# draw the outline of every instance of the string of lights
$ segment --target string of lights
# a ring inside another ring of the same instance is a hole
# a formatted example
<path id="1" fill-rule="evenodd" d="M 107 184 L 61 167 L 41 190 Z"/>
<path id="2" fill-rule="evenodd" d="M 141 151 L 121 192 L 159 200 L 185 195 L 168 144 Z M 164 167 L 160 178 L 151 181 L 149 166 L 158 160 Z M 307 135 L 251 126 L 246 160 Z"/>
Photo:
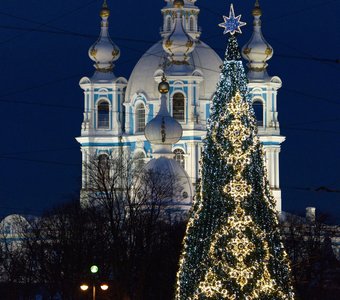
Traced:
<path id="1" fill-rule="evenodd" d="M 256 132 L 256 122 L 250 99 L 247 95 L 247 80 L 238 50 L 236 38 L 232 35 L 229 39 L 227 52 L 214 99 L 205 142 L 201 167 L 201 178 L 186 232 L 177 280 L 176 300 L 225 299 L 233 300 L 240 299 L 294 299 L 294 292 L 291 284 L 288 258 L 280 239 L 274 198 L 271 194 L 263 160 L 263 150 Z M 232 6 L 228 19 L 235 19 Z"/>

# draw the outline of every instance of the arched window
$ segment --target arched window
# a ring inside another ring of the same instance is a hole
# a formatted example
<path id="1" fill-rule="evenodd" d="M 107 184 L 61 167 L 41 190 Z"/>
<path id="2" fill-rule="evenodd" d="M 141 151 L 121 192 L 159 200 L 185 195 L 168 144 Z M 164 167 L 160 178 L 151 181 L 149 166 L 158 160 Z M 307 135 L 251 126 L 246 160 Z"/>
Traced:
<path id="1" fill-rule="evenodd" d="M 176 120 L 180 122 L 184 122 L 185 121 L 184 117 L 185 113 L 185 100 L 184 95 L 180 93 L 176 93 L 173 97 L 173 116 Z"/>
<path id="2" fill-rule="evenodd" d="M 183 169 L 185 168 L 185 162 L 184 151 L 181 149 L 177 149 L 173 151 L 174 155 L 174 160 L 175 160 L 180 164 Z"/>
<path id="3" fill-rule="evenodd" d="M 137 105 L 136 110 L 136 128 L 136 132 L 139 133 L 144 132 L 145 126 L 145 109 L 144 104 L 141 103 Z"/>
<path id="4" fill-rule="evenodd" d="M 194 31 L 194 18 L 192 17 L 190 17 L 189 26 L 189 31 Z"/>
<path id="5" fill-rule="evenodd" d="M 264 117 L 263 102 L 260 100 L 255 100 L 253 103 L 253 108 L 254 110 L 257 123 L 258 126 L 263 126 L 263 115 Z"/>
<path id="6" fill-rule="evenodd" d="M 145 155 L 142 151 L 138 151 L 134 156 L 134 165 L 137 170 L 140 170 L 144 167 L 145 163 L 144 158 L 145 160 Z"/>
<path id="7" fill-rule="evenodd" d="M 168 16 L 166 20 L 166 31 L 171 31 L 172 27 L 172 23 L 171 16 Z"/>
<path id="8" fill-rule="evenodd" d="M 109 103 L 106 101 L 103 101 L 99 102 L 97 107 L 98 119 L 97 125 L 99 129 L 108 129 L 109 127 Z"/>
<path id="9" fill-rule="evenodd" d="M 98 175 L 100 179 L 100 177 L 107 178 L 108 178 L 110 173 L 110 167 L 109 156 L 106 154 L 100 154 L 98 157 Z"/>

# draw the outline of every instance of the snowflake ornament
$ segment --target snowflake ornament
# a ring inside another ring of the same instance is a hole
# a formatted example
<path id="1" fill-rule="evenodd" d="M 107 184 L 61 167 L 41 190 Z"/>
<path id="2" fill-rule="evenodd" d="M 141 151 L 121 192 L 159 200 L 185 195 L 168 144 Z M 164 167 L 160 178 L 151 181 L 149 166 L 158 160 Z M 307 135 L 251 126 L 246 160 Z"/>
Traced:
<path id="1" fill-rule="evenodd" d="M 235 16 L 233 5 L 232 3 L 230 7 L 229 17 L 225 16 L 223 16 L 224 20 L 224 23 L 219 24 L 219 26 L 225 28 L 224 33 L 225 34 L 229 33 L 232 35 L 234 35 L 236 33 L 242 33 L 240 26 L 241 27 L 246 25 L 246 23 L 241 21 L 240 22 L 241 15 L 240 15 L 236 17 Z"/>

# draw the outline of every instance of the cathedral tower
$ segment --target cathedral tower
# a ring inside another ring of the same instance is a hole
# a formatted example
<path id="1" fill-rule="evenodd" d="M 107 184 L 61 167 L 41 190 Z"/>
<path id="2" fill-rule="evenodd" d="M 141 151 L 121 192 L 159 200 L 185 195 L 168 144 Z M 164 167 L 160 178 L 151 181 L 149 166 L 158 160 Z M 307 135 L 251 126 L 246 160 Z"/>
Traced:
<path id="1" fill-rule="evenodd" d="M 196 0 L 186 0 L 182 1 L 170 0 L 165 0 L 168 4 L 162 9 L 163 21 L 163 25 L 161 33 L 162 37 L 169 35 L 173 30 L 176 22 L 177 10 L 180 6 L 182 8 L 181 13 L 183 16 L 183 21 L 182 19 L 184 30 L 195 40 L 199 39 L 201 33 L 199 28 L 198 23 L 199 8 L 195 4 Z"/>
<path id="2" fill-rule="evenodd" d="M 276 76 L 269 76 L 267 70 L 268 65 L 267 61 L 271 59 L 273 55 L 273 49 L 263 37 L 261 27 L 261 21 L 262 11 L 257 0 L 254 8 L 252 12 L 254 19 L 252 36 L 248 43 L 243 47 L 242 52 L 243 57 L 248 61 L 248 76 L 249 82 L 248 87 L 251 95 L 258 124 L 258 134 L 264 146 L 266 163 L 268 173 L 268 177 L 277 205 L 278 212 L 282 210 L 279 171 L 279 156 L 281 148 L 281 144 L 285 141 L 285 137 L 280 135 L 280 128 L 278 119 L 277 100 L 277 91 L 282 87 L 282 82 L 280 78 Z"/>
<path id="3" fill-rule="evenodd" d="M 101 29 L 99 38 L 90 48 L 88 52 L 90 59 L 94 61 L 95 72 L 91 78 L 85 77 L 80 80 L 80 85 L 84 92 L 84 117 L 81 130 L 81 136 L 76 139 L 81 145 L 83 167 L 82 176 L 82 195 L 85 194 L 87 183 L 87 172 L 84 166 L 91 157 L 102 155 L 110 155 L 114 149 L 112 145 L 119 145 L 122 135 L 124 119 L 123 103 L 124 99 L 124 93 L 127 83 L 127 79 L 120 77 L 117 78 L 113 72 L 114 66 L 114 62 L 118 60 L 120 56 L 120 50 L 111 39 L 109 35 L 109 21 L 110 11 L 105 0 L 100 12 L 101 22 Z"/>

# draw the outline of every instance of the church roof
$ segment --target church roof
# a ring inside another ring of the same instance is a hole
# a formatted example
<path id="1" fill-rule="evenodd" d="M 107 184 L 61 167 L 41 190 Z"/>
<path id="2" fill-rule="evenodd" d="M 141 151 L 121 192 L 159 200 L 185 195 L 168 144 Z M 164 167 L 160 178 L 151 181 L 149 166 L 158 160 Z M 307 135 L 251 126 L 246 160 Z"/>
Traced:
<path id="1" fill-rule="evenodd" d="M 161 69 L 165 59 L 169 56 L 164 50 L 162 43 L 164 41 L 159 41 L 154 45 L 144 54 L 135 67 L 130 77 L 126 93 L 126 98 L 125 102 L 129 102 L 133 100 L 133 96 L 138 93 L 145 93 L 148 99 L 159 99 L 158 85 L 155 81 L 154 76 L 156 72 Z M 203 42 L 199 42 L 196 46 L 193 52 L 189 54 L 190 58 L 189 62 L 193 67 L 194 72 L 193 76 L 196 74 L 201 73 L 204 80 L 201 85 L 200 92 L 200 99 L 211 99 L 215 91 L 219 76 L 220 68 L 222 61 L 221 59 L 213 49 Z M 167 77 L 172 75 L 167 73 Z"/>

